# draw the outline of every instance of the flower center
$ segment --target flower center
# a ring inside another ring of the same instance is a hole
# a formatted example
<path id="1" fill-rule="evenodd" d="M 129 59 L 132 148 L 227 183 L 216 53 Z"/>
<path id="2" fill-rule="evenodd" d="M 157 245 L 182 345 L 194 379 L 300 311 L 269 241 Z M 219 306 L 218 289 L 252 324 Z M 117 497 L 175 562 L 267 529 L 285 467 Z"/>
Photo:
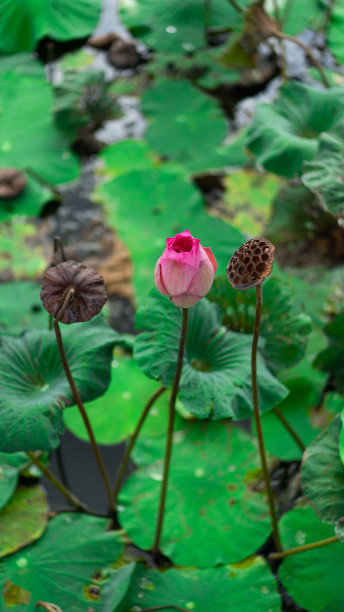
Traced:
<path id="1" fill-rule="evenodd" d="M 183 252 L 190 252 L 192 249 L 193 244 L 193 240 L 191 237 L 185 236 L 179 236 L 175 238 L 175 239 L 172 246 L 172 249 L 178 253 Z"/>

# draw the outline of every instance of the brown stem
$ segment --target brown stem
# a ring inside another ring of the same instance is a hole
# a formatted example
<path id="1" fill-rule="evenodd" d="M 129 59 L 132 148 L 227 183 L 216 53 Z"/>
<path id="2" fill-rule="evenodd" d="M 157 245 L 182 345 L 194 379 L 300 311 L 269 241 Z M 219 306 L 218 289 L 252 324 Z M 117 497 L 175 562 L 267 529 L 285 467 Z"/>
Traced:
<path id="1" fill-rule="evenodd" d="M 151 408 L 155 402 L 166 389 L 163 385 L 154 393 L 148 401 L 143 410 L 139 420 L 129 442 L 127 446 L 118 470 L 115 481 L 114 485 L 113 494 L 113 503 L 116 508 L 118 494 L 120 489 L 125 471 L 134 445 L 142 427 L 149 412 Z"/>
<path id="2" fill-rule="evenodd" d="M 274 411 L 276 415 L 290 435 L 294 440 L 299 447 L 302 452 L 304 452 L 306 447 L 305 446 L 300 438 L 296 432 L 285 418 L 281 411 L 276 407 L 275 406 Z"/>
<path id="3" fill-rule="evenodd" d="M 275 32 L 274 34 L 277 38 L 287 40 L 293 42 L 302 48 L 309 57 L 319 72 L 322 81 L 325 87 L 329 88 L 330 86 L 325 73 L 320 63 L 315 57 L 311 51 L 303 42 L 296 38 L 290 35 L 285 34 L 281 32 Z"/>
<path id="4" fill-rule="evenodd" d="M 162 530 L 166 498 L 168 477 L 171 457 L 175 410 L 175 405 L 183 364 L 183 358 L 187 332 L 188 314 L 188 309 L 183 307 L 182 314 L 182 326 L 179 347 L 176 370 L 172 389 L 169 404 L 169 417 L 165 453 L 163 479 L 162 483 L 157 521 L 154 541 L 151 551 L 156 554 L 159 550 L 160 539 Z"/>
<path id="5" fill-rule="evenodd" d="M 337 535 L 315 542 L 296 547 L 282 551 L 274 553 L 269 553 L 269 559 L 274 559 L 272 560 L 284 558 L 296 554 L 323 547 L 333 543 L 340 541 Z"/>
<path id="6" fill-rule="evenodd" d="M 113 502 L 110 482 L 97 444 L 95 438 L 90 422 L 74 380 L 70 369 L 64 348 L 61 332 L 58 324 L 63 315 L 65 310 L 69 303 L 74 293 L 74 289 L 72 287 L 67 293 L 63 304 L 54 321 L 54 329 L 61 360 L 68 381 L 73 395 L 74 400 L 77 405 L 79 410 L 88 434 L 93 451 L 96 460 L 104 482 L 108 499 L 110 512 L 112 515 L 115 511 Z"/>
<path id="7" fill-rule="evenodd" d="M 60 250 L 61 258 L 63 262 L 66 262 L 66 257 L 62 241 L 60 237 L 59 236 L 55 236 L 54 239 L 54 253 L 57 253 L 59 249 Z"/>
<path id="8" fill-rule="evenodd" d="M 65 487 L 35 454 L 31 451 L 26 451 L 26 453 L 32 463 L 34 463 L 44 474 L 49 480 L 60 492 L 71 504 L 75 506 L 83 512 L 88 513 L 88 510 L 84 504 L 72 493 Z"/>
<path id="9" fill-rule="evenodd" d="M 261 284 L 256 286 L 256 313 L 254 325 L 254 330 L 252 346 L 251 361 L 252 383 L 252 387 L 254 414 L 255 425 L 257 434 L 261 466 L 267 495 L 274 540 L 276 550 L 281 551 L 282 549 L 279 534 L 277 521 L 272 490 L 271 488 L 267 464 L 265 448 L 260 416 L 259 412 L 257 374 L 257 351 L 261 316 L 263 301 Z"/>
<path id="10" fill-rule="evenodd" d="M 244 13 L 244 9 L 240 6 L 236 0 L 228 0 L 231 5 L 232 5 L 234 9 L 240 13 Z"/>

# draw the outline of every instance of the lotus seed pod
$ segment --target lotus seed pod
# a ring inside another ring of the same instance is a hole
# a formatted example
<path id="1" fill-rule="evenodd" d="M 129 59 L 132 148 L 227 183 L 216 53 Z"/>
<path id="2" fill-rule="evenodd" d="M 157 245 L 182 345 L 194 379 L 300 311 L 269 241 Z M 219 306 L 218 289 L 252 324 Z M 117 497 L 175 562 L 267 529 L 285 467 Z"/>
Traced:
<path id="1" fill-rule="evenodd" d="M 61 322 L 67 324 L 88 321 L 100 312 L 107 299 L 103 277 L 92 268 L 75 261 L 71 260 L 59 264 L 50 268 L 45 272 L 41 292 L 41 299 L 44 307 L 55 319 L 58 314 L 70 289 L 74 289 L 74 292 L 61 318 Z"/>
<path id="2" fill-rule="evenodd" d="M 249 240 L 236 250 L 229 262 L 226 270 L 229 281 L 233 288 L 241 290 L 248 289 L 260 284 L 267 276 L 271 274 L 273 264 L 275 247 L 269 240 L 262 238 L 256 238 Z"/>

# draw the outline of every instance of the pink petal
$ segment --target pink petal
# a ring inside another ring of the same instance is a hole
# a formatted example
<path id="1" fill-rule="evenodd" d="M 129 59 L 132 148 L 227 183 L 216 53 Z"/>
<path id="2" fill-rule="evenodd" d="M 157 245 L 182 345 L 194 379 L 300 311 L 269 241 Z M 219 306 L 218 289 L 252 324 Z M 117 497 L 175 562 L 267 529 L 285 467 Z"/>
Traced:
<path id="1" fill-rule="evenodd" d="M 212 286 L 214 277 L 214 273 L 213 264 L 211 260 L 207 258 L 202 261 L 187 290 L 189 294 L 195 295 L 203 297 L 208 293 Z"/>
<path id="2" fill-rule="evenodd" d="M 202 296 L 199 296 L 187 294 L 183 294 L 183 295 L 172 297 L 170 299 L 172 303 L 181 308 L 188 308 L 194 305 L 199 302 L 202 298 Z"/>
<path id="3" fill-rule="evenodd" d="M 165 259 L 161 258 L 161 280 L 170 296 L 176 296 L 187 292 L 190 284 L 194 276 L 197 272 L 194 268 L 182 262 L 167 258 Z"/>
<path id="4" fill-rule="evenodd" d="M 213 253 L 212 252 L 210 247 L 203 247 L 203 249 L 206 253 L 211 262 L 213 267 L 214 273 L 215 275 L 217 268 L 217 262 L 215 257 Z"/>
<path id="5" fill-rule="evenodd" d="M 161 257 L 160 257 L 155 267 L 154 276 L 154 281 L 157 288 L 163 295 L 169 295 L 169 294 L 163 282 L 162 276 L 161 273 Z"/>

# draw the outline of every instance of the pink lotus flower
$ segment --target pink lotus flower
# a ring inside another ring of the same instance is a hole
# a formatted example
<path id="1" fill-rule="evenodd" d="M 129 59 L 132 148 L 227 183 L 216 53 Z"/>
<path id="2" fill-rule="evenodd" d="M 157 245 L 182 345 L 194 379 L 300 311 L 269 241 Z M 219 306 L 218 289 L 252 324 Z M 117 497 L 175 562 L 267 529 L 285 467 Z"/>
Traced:
<path id="1" fill-rule="evenodd" d="M 187 308 L 193 306 L 208 293 L 212 285 L 217 266 L 216 260 L 210 248 L 201 246 L 200 240 L 193 237 L 187 229 L 183 232 L 166 240 L 166 248 L 156 264 L 154 276 L 155 285 L 162 294 L 169 296 L 171 301 L 180 308 Z"/>

